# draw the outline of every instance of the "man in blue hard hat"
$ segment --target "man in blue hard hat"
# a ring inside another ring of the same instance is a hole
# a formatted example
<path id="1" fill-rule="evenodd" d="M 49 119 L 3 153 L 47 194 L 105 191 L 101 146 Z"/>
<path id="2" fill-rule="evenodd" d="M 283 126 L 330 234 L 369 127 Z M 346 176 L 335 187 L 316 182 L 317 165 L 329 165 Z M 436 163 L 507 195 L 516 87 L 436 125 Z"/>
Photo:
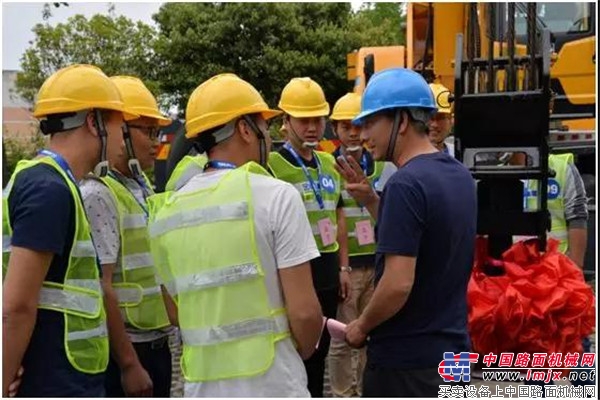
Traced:
<path id="1" fill-rule="evenodd" d="M 347 162 L 340 158 L 337 168 L 347 182 L 346 190 L 376 218 L 376 254 L 375 291 L 371 300 L 359 318 L 346 326 L 346 340 L 351 346 L 360 347 L 368 343 L 363 392 L 364 397 L 437 397 L 442 385 L 448 385 L 438 372 L 439 365 L 449 353 L 468 352 L 470 348 L 468 332 L 466 295 L 474 254 L 477 209 L 475 184 L 469 172 L 460 162 L 440 152 L 432 145 L 428 136 L 428 122 L 437 109 L 428 83 L 418 74 L 408 69 L 392 68 L 373 75 L 363 94 L 360 113 L 352 122 L 362 127 L 362 134 L 375 159 L 394 162 L 399 169 L 388 181 L 380 198 L 369 183 L 356 160 L 349 157 Z"/>

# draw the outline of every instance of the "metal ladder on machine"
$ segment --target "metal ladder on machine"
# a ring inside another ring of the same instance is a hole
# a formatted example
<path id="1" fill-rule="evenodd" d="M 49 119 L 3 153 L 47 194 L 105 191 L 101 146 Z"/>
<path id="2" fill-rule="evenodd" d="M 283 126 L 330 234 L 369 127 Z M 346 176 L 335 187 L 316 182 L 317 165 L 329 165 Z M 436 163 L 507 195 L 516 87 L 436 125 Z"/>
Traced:
<path id="1" fill-rule="evenodd" d="M 546 250 L 546 233 L 550 227 L 550 216 L 547 206 L 547 190 L 538 190 L 538 209 L 534 211 L 524 211 L 524 180 L 538 180 L 540 188 L 546 188 L 550 177 L 555 174 L 548 168 L 550 112 L 550 33 L 547 29 L 542 32 L 541 48 L 536 52 L 535 4 L 528 4 L 528 55 L 515 57 L 514 25 L 515 3 L 508 3 L 508 57 L 493 57 L 493 40 L 490 39 L 487 59 L 476 57 L 471 43 L 467 42 L 467 60 L 463 56 L 463 34 L 457 35 L 455 59 L 455 91 L 454 95 L 455 129 L 455 157 L 465 164 L 477 181 L 478 216 L 477 221 L 477 235 L 488 235 L 488 255 L 499 260 L 504 252 L 512 246 L 514 235 L 538 236 L 540 250 Z M 503 153 L 526 153 L 528 161 L 525 166 L 483 165 L 477 162 L 477 156 L 483 153 Z M 497 76 L 499 71 L 503 71 L 505 78 L 504 90 L 499 90 Z M 486 273 L 493 276 L 503 274 L 496 267 L 486 266 Z M 524 76 L 522 89 L 517 88 L 518 69 Z M 469 40 L 473 40 L 476 35 L 472 27 Z M 479 371 L 473 371 L 473 377 L 478 376 Z M 470 13 L 476 15 L 476 11 L 472 8 Z"/>
<path id="2" fill-rule="evenodd" d="M 528 54 L 524 56 L 514 56 L 514 40 L 508 47 L 508 57 L 494 57 L 492 44 L 487 58 L 474 58 L 472 52 L 463 60 L 463 34 L 457 35 L 455 62 L 455 87 L 454 100 L 455 120 L 455 157 L 467 166 L 478 183 L 477 187 L 478 209 L 477 234 L 488 236 L 489 254 L 497 259 L 512 245 L 513 235 L 538 236 L 541 250 L 546 248 L 546 233 L 550 226 L 550 218 L 547 208 L 547 190 L 538 190 L 538 211 L 524 212 L 523 180 L 538 180 L 541 188 L 547 187 L 549 177 L 553 175 L 548 166 L 549 145 L 550 67 L 550 33 L 546 29 L 542 34 L 542 44 L 540 53 L 536 52 L 535 40 L 529 40 Z M 529 161 L 526 166 L 483 166 L 477 164 L 477 155 L 490 152 L 525 153 Z M 503 70 L 507 78 L 504 91 L 498 91 L 497 72 Z M 521 69 L 525 76 L 523 90 L 517 90 L 517 69 Z M 535 24 L 528 20 L 528 33 L 535 35 Z M 512 8 L 514 19 L 514 7 L 509 6 L 509 20 Z"/>

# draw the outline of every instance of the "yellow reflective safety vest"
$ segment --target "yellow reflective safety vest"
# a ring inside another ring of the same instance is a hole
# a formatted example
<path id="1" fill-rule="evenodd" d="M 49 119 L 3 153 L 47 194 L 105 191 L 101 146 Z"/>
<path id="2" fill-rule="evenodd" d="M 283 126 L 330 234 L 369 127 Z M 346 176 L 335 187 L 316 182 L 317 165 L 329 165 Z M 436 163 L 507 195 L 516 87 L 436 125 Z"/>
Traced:
<path id="1" fill-rule="evenodd" d="M 270 305 L 265 275 L 259 256 L 254 223 L 254 210 L 250 179 L 252 173 L 268 175 L 267 171 L 255 163 L 248 163 L 243 166 L 229 171 L 219 180 L 209 187 L 187 193 L 167 192 L 149 198 L 150 214 L 149 230 L 152 250 L 160 276 L 177 305 L 180 328 L 183 341 L 182 371 L 186 381 L 199 382 L 252 377 L 263 374 L 271 367 L 274 360 L 276 343 L 290 335 L 285 308 L 273 309 Z"/>
<path id="2" fill-rule="evenodd" d="M 127 323 L 139 329 L 146 330 L 159 329 L 170 325 L 160 286 L 157 282 L 155 273 L 154 264 L 150 251 L 149 237 L 147 231 L 147 206 L 139 204 L 132 192 L 112 173 L 101 180 L 109 189 L 117 205 L 120 231 L 120 267 L 113 273 L 113 286 L 117 295 L 122 315 Z M 151 188 L 151 184 L 144 175 L 147 188 Z"/>
<path id="3" fill-rule="evenodd" d="M 361 207 L 351 195 L 344 189 L 341 191 L 344 204 L 344 211 L 346 219 L 348 235 L 348 248 L 349 256 L 371 255 L 376 253 L 376 243 L 362 245 L 359 243 L 357 229 L 356 225 L 362 221 L 368 221 L 373 229 L 375 225 L 375 221 L 371 216 L 366 207 Z M 385 162 L 375 161 L 373 173 L 367 178 L 373 188 L 380 179 L 385 166 Z"/>
<path id="4" fill-rule="evenodd" d="M 203 172 L 204 167 L 208 160 L 205 154 L 193 156 L 188 155 L 184 156 L 179 162 L 173 171 L 165 187 L 165 191 L 175 191 L 182 187 L 193 177 L 198 174 Z"/>
<path id="5" fill-rule="evenodd" d="M 316 151 L 314 153 L 320 163 L 323 175 L 320 182 L 317 169 L 307 167 L 314 183 L 320 185 L 323 201 L 324 208 L 321 209 L 316 197 L 308 180 L 304 173 L 303 169 L 292 164 L 277 152 L 271 152 L 269 158 L 268 164 L 275 177 L 291 184 L 295 186 L 302 196 L 307 214 L 318 249 L 322 253 L 329 253 L 337 251 L 339 247 L 337 240 L 337 216 L 336 211 L 342 188 L 340 175 L 337 172 L 334 167 L 336 161 L 332 155 L 324 152 Z M 321 237 L 318 222 L 328 217 L 333 225 L 335 242 L 332 244 L 325 246 Z"/>
<path id="6" fill-rule="evenodd" d="M 563 154 L 554 154 L 549 156 L 549 168 L 556 172 L 556 176 L 548 179 L 548 209 L 551 216 L 551 229 L 548 236 L 559 241 L 559 251 L 564 254 L 568 251 L 568 228 L 565 214 L 564 193 L 569 165 L 574 163 L 574 157 L 572 153 L 567 153 Z M 527 180 L 525 189 L 526 209 L 531 210 L 539 209 L 538 197 L 537 199 L 539 181 L 535 180 Z"/>
<path id="7" fill-rule="evenodd" d="M 8 198 L 15 179 L 20 172 L 42 163 L 50 165 L 61 174 L 70 189 L 75 206 L 75 232 L 67 268 L 63 283 L 44 281 L 39 296 L 38 308 L 58 312 L 64 314 L 64 340 L 66 357 L 74 368 L 82 373 L 93 374 L 104 372 L 108 364 L 109 352 L 109 345 L 107 328 L 95 249 L 92 242 L 90 228 L 80 195 L 77 187 L 58 164 L 51 157 L 42 157 L 34 160 L 24 160 L 19 162 L 3 194 L 3 278 L 8 267 L 11 251 L 10 245 L 12 230 L 8 209 Z"/>

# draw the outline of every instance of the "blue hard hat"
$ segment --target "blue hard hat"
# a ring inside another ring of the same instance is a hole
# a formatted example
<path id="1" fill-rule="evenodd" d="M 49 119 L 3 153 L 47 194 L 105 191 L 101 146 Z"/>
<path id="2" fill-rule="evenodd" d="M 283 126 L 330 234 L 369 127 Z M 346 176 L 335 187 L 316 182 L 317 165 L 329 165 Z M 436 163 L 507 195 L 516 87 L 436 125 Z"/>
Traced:
<path id="1" fill-rule="evenodd" d="M 352 123 L 356 125 L 361 125 L 365 118 L 383 110 L 400 108 L 417 107 L 427 109 L 434 111 L 437 110 L 432 92 L 429 86 L 423 77 L 419 74 L 409 69 L 401 68 L 389 68 L 376 73 L 371 78 L 363 93 L 361 105 L 361 113 L 354 118 Z"/>

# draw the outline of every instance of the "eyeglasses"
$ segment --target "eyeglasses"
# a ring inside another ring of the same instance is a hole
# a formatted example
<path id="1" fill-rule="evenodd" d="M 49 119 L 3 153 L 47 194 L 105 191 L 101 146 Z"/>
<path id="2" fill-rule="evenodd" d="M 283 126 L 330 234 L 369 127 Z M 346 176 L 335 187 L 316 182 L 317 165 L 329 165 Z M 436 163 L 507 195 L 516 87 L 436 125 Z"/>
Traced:
<path id="1" fill-rule="evenodd" d="M 128 124 L 128 127 L 131 128 L 137 129 L 143 131 L 151 140 L 155 140 L 158 136 L 160 129 L 159 127 L 153 126 L 144 126 Z"/>

